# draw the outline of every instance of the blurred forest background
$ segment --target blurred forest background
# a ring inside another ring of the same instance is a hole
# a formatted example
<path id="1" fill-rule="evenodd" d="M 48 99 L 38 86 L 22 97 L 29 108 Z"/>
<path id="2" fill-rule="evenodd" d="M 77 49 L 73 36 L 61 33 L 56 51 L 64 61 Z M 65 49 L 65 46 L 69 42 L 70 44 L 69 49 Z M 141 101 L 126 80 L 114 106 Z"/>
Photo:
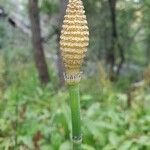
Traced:
<path id="1" fill-rule="evenodd" d="M 90 33 L 90 45 L 88 49 L 88 54 L 83 67 L 83 78 L 81 82 L 81 105 L 83 141 L 83 150 L 150 150 L 150 58 L 150 0 L 83 0 L 89 25 Z M 0 150 L 71 150 L 70 135 L 71 125 L 69 103 L 69 96 L 63 80 L 63 70 L 59 48 L 59 38 L 63 18 L 68 0 L 0 0 Z"/>

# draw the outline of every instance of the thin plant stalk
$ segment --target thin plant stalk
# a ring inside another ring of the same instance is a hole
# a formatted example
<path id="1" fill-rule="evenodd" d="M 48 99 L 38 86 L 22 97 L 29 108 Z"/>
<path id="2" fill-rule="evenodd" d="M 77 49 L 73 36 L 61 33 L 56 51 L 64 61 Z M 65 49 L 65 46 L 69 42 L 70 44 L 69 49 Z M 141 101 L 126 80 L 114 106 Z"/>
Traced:
<path id="1" fill-rule="evenodd" d="M 71 110 L 72 126 L 72 136 L 73 146 L 73 150 L 81 150 L 82 137 L 81 130 L 81 123 L 80 108 L 80 103 L 79 88 L 79 83 L 72 85 L 68 85 L 70 97 L 70 104 Z"/>
<path id="2" fill-rule="evenodd" d="M 68 85 L 70 96 L 70 102 L 72 121 L 72 132 L 73 150 L 81 150 L 82 139 L 81 132 L 81 127 L 80 106 L 79 87 L 79 83 L 81 79 L 81 66 L 82 66 L 89 42 L 89 31 L 86 18 L 83 4 L 82 0 L 69 0 L 66 11 L 66 16 L 65 14 L 64 18 L 60 39 L 60 46 L 62 58 L 63 60 L 65 73 L 64 74 L 65 80 Z"/>

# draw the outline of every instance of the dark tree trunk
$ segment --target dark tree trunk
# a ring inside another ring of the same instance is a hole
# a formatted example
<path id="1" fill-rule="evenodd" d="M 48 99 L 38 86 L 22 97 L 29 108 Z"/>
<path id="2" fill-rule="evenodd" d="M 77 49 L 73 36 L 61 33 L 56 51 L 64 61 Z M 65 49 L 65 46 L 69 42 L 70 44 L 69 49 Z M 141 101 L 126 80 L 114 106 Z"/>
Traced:
<path id="1" fill-rule="evenodd" d="M 117 0 L 109 0 L 110 9 L 111 15 L 112 29 L 112 36 L 114 40 L 111 42 L 115 42 L 115 41 L 117 38 L 117 32 L 116 19 L 116 4 Z"/>
<path id="2" fill-rule="evenodd" d="M 119 40 L 117 44 L 118 46 L 120 57 L 120 61 L 117 67 L 116 76 L 119 76 L 120 72 L 120 71 L 122 68 L 122 66 L 125 60 L 124 51 L 123 47 L 122 46 L 119 42 Z"/>
<path id="3" fill-rule="evenodd" d="M 109 2 L 110 11 L 111 27 L 112 32 L 111 37 L 111 45 L 110 49 L 108 53 L 108 59 L 107 57 L 108 62 L 110 65 L 110 79 L 114 80 L 114 78 L 116 78 L 119 74 L 122 67 L 123 63 L 125 60 L 124 55 L 124 51 L 120 43 L 119 44 L 117 29 L 116 14 L 116 6 L 117 0 L 108 0 Z M 117 50 L 119 51 L 120 59 L 120 61 L 118 65 L 117 64 L 117 69 L 115 73 L 114 68 L 114 67 L 116 64 L 116 54 Z"/>
<path id="4" fill-rule="evenodd" d="M 117 36 L 116 21 L 116 0 L 109 0 L 110 11 L 111 19 L 110 17 L 111 21 L 111 46 L 107 56 L 107 60 L 110 65 L 110 70 L 109 75 L 111 80 L 112 78 L 112 81 L 114 77 L 114 73 L 115 59 L 116 59 L 115 52 L 116 54 L 115 48 Z"/>
<path id="5" fill-rule="evenodd" d="M 59 9 L 59 10 L 58 25 L 56 30 L 57 38 L 58 47 L 57 52 L 57 65 L 58 71 L 59 81 L 59 85 L 62 86 L 64 85 L 64 79 L 63 72 L 64 72 L 62 60 L 61 54 L 59 46 L 60 38 L 60 34 L 63 21 L 63 20 L 65 13 L 66 8 L 68 1 L 69 0 L 60 0 Z"/>
<path id="6" fill-rule="evenodd" d="M 63 63 L 62 62 L 62 58 L 59 46 L 60 40 L 60 28 L 58 28 L 57 32 L 56 30 L 57 36 L 57 44 L 58 42 L 57 51 L 57 65 L 58 73 L 59 81 L 59 85 L 61 88 L 64 84 L 65 83 L 63 74 L 64 70 Z"/>
<path id="7" fill-rule="evenodd" d="M 40 24 L 39 11 L 38 4 L 38 0 L 29 0 L 29 14 L 31 25 L 32 37 L 32 41 L 34 53 L 35 62 L 39 75 L 40 80 L 42 84 L 47 84 L 50 80 L 48 72 L 48 70 L 45 57 L 44 54 L 44 50 L 42 42 L 41 33 Z"/>

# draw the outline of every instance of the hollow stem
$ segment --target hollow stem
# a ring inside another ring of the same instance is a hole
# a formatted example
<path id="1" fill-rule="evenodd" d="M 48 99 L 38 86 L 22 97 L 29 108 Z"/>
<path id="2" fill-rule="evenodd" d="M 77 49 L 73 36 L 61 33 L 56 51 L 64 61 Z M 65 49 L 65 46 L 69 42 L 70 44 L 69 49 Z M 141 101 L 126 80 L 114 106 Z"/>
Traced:
<path id="1" fill-rule="evenodd" d="M 80 103 L 79 88 L 79 84 L 73 84 L 75 85 L 70 85 L 68 86 L 69 90 L 70 98 L 71 116 L 72 120 L 72 136 L 73 146 L 73 150 L 81 150 L 82 137 L 81 130 L 81 124 L 80 109 Z"/>

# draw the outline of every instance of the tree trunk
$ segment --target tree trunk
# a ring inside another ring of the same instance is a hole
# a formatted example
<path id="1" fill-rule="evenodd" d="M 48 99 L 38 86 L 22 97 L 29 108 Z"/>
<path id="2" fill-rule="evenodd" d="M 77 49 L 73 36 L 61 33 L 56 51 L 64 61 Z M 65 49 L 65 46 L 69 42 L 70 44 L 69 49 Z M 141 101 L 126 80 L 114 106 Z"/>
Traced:
<path id="1" fill-rule="evenodd" d="M 62 60 L 60 49 L 59 50 L 60 35 L 62 25 L 64 16 L 65 14 L 66 7 L 68 2 L 68 0 L 60 0 L 59 9 L 59 10 L 58 25 L 56 30 L 57 38 L 58 47 L 57 52 L 57 65 L 58 71 L 59 81 L 59 85 L 62 86 L 64 85 L 64 79 L 63 72 L 64 72 Z"/>
<path id="2" fill-rule="evenodd" d="M 62 58 L 59 46 L 60 38 L 60 29 L 58 29 L 57 34 L 57 41 L 58 45 L 57 52 L 57 65 L 58 73 L 59 81 L 59 85 L 61 88 L 64 84 L 65 83 L 64 78 L 63 72 L 64 74 L 64 68 L 63 70 L 64 66 L 63 68 Z"/>
<path id="3" fill-rule="evenodd" d="M 40 24 L 39 11 L 38 4 L 38 0 L 29 0 L 29 15 L 31 24 L 32 38 L 32 42 L 34 53 L 34 57 L 36 66 L 38 71 L 40 82 L 43 84 L 47 84 L 50 80 L 48 72 L 48 70 L 45 57 L 44 54 L 44 50 L 42 42 L 41 33 Z"/>
<path id="4" fill-rule="evenodd" d="M 111 39 L 111 45 L 108 55 L 108 61 L 110 64 L 110 79 L 114 80 L 119 74 L 122 67 L 123 63 L 125 59 L 124 56 L 124 52 L 122 46 L 119 41 L 118 38 L 117 28 L 116 15 L 116 6 L 117 0 L 109 0 L 110 14 L 111 12 L 110 16 L 111 22 L 112 27 L 111 25 L 112 30 Z M 114 67 L 116 64 L 116 54 L 117 50 L 119 51 L 120 59 L 120 61 L 118 65 L 117 64 L 117 69 L 115 73 L 114 68 Z"/>
<path id="5" fill-rule="evenodd" d="M 113 80 L 114 76 L 114 69 L 116 57 L 115 52 L 116 54 L 115 48 L 116 42 L 115 44 L 117 37 L 116 22 L 116 0 L 109 0 L 110 11 L 111 15 L 110 13 L 111 17 L 110 15 L 111 23 L 111 33 L 112 31 L 111 36 L 111 46 L 107 56 L 107 60 L 110 65 L 110 70 L 109 75 L 111 80 Z"/>

